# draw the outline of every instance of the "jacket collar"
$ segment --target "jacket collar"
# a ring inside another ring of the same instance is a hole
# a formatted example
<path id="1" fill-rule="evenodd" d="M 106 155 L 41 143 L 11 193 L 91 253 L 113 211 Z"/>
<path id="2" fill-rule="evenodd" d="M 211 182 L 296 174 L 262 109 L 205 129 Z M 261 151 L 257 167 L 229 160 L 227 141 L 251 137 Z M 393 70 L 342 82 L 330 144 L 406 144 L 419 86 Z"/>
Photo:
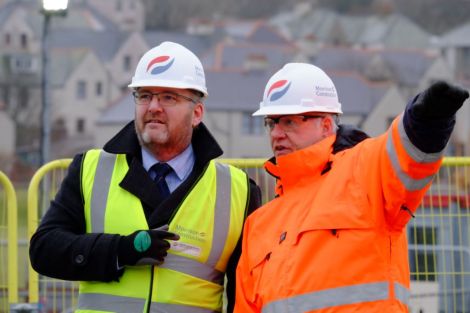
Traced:
<path id="1" fill-rule="evenodd" d="M 312 175 L 321 175 L 327 172 L 331 168 L 333 159 L 332 155 L 344 150 L 354 147 L 355 145 L 369 137 L 367 134 L 354 126 L 348 125 L 339 125 L 336 135 L 331 136 L 309 147 L 278 158 L 272 158 L 265 163 L 265 170 L 277 179 L 276 190 L 276 195 L 281 195 L 286 189 L 300 181 L 306 177 L 312 177 Z"/>
<path id="2" fill-rule="evenodd" d="M 133 158 L 136 158 L 141 161 L 142 160 L 141 151 L 141 147 L 136 134 L 134 121 L 131 121 L 110 140 L 105 144 L 103 149 L 109 153 L 118 154 L 126 154 Z M 223 151 L 207 128 L 202 122 L 198 127 L 194 129 L 192 140 L 192 145 L 194 150 L 196 161 L 199 165 L 205 164 L 211 160 L 222 155 Z"/>
<path id="3" fill-rule="evenodd" d="M 335 140 L 336 136 L 332 135 L 315 144 L 308 147 L 277 158 L 270 160 L 265 163 L 265 167 L 266 171 L 278 179 L 276 188 L 276 192 L 279 196 L 284 193 L 293 186 L 299 183 L 306 178 L 311 178 L 314 176 L 320 176 L 323 170 L 329 163 L 332 150 L 332 145 Z"/>

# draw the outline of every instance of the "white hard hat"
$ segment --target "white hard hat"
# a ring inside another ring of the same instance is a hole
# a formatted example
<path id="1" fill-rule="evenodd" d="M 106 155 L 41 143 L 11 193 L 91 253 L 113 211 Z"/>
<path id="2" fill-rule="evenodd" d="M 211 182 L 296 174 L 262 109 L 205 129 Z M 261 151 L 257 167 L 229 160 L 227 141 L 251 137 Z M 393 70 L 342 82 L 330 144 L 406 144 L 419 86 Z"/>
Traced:
<path id="1" fill-rule="evenodd" d="M 166 87 L 184 89 L 191 89 L 199 91 L 206 97 L 208 94 L 206 86 L 204 71 L 200 60 L 196 55 L 182 45 L 172 42 L 164 42 L 150 50 L 143 55 L 138 64 L 131 83 L 127 86 L 131 88 L 142 87 Z"/>
<path id="2" fill-rule="evenodd" d="M 321 112 L 342 114 L 341 105 L 338 99 L 336 89 L 332 81 L 324 71 L 313 65 L 305 63 L 288 63 L 271 77 L 266 86 L 263 98 L 259 110 L 253 113 L 253 116 L 266 115 L 287 115 L 304 113 L 309 112 Z"/>

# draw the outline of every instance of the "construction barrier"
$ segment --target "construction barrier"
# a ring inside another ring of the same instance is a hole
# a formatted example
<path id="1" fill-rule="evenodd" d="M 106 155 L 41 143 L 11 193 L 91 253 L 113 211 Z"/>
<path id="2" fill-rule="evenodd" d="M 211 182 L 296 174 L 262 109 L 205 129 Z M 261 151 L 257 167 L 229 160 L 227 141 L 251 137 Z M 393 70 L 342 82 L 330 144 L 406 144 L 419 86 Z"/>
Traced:
<path id="1" fill-rule="evenodd" d="M 470 158 L 448 158 L 444 160 L 443 165 L 415 216 L 410 222 L 407 228 L 407 233 L 409 240 L 409 251 L 411 278 L 411 292 L 410 313 L 470 313 L 470 162 Z M 28 287 L 29 303 L 40 312 L 72 312 L 77 302 L 77 283 L 58 280 L 39 275 L 29 268 Z M 49 202 L 57 192 L 71 159 L 52 161 L 37 171 L 30 183 L 28 191 L 28 237 L 32 235 L 38 225 L 39 219 L 48 210 Z M 262 168 L 263 159 L 225 159 L 220 161 L 237 166 L 246 171 L 249 175 L 262 189 L 264 203 L 273 198 L 274 180 Z"/>
<path id="2" fill-rule="evenodd" d="M 0 171 L 0 255 L 0 312 L 6 312 L 10 311 L 10 306 L 18 302 L 18 241 L 17 202 L 15 190 L 11 182 L 5 174 Z"/>

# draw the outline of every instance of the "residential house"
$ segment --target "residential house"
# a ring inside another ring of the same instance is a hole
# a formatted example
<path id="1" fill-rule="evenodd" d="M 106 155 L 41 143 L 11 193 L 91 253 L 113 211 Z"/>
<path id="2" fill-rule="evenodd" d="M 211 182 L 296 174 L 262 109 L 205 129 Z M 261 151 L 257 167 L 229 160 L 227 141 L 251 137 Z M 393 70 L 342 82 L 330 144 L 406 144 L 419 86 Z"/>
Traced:
<path id="1" fill-rule="evenodd" d="M 342 106 L 343 114 L 341 118 L 342 123 L 354 125 L 360 128 L 371 136 L 376 136 L 386 131 L 395 117 L 403 111 L 405 103 L 395 84 L 388 82 L 377 82 L 369 81 L 356 73 L 348 72 L 330 72 L 326 71 L 333 81 L 337 90 L 338 96 Z"/>
<path id="2" fill-rule="evenodd" d="M 109 105 L 100 115 L 96 122 L 96 130 L 94 143 L 95 147 L 101 147 L 118 133 L 121 128 L 134 119 L 135 113 L 134 101 L 130 89 L 127 92 L 122 94 L 122 96 Z"/>
<path id="3" fill-rule="evenodd" d="M 443 80 L 452 81 L 452 74 L 446 62 L 438 53 L 424 50 L 414 49 L 365 49 L 342 47 L 335 47 L 330 46 L 319 49 L 310 59 L 311 62 L 325 70 L 342 71 L 352 71 L 364 76 L 373 81 L 393 81 L 397 86 L 405 99 L 409 99 L 417 93 L 428 86 L 432 82 L 438 80 Z"/>
<path id="4" fill-rule="evenodd" d="M 145 9 L 141 0 L 105 0 L 107 1 L 99 0 L 84 0 L 95 9 L 112 21 L 117 26 L 120 31 L 127 32 L 140 32 L 144 31 L 145 23 Z"/>
<path id="5" fill-rule="evenodd" d="M 66 17 L 58 17 L 51 19 L 51 26 L 48 43 L 50 71 L 50 97 L 52 112 L 51 122 L 53 142 L 51 157 L 72 153 L 81 147 L 93 146 L 90 140 L 94 132 L 94 123 L 97 112 L 120 94 L 119 89 L 115 88 L 109 74 L 102 63 L 88 47 L 92 46 L 96 51 L 100 51 L 100 46 L 110 49 L 118 45 L 120 37 L 115 25 L 85 1 L 72 2 Z M 20 1 L 9 1 L 0 8 L 0 39 L 2 43 L 0 47 L 1 64 L 0 88 L 5 100 L 5 108 L 19 126 L 18 147 L 23 159 L 37 162 L 37 157 L 27 155 L 32 153 L 37 155 L 39 148 L 39 139 L 40 115 L 42 106 L 41 87 L 41 46 L 43 17 L 39 12 L 38 4 L 34 2 Z M 58 133 L 62 139 L 66 133 L 71 136 L 80 135 L 82 140 L 87 133 L 88 143 L 78 144 L 78 140 L 65 141 L 68 145 L 55 149 Z M 77 145 L 76 149 L 66 150 L 73 143 Z M 93 94 L 93 99 L 87 97 Z M 86 100 L 88 106 L 83 106 Z M 96 105 L 94 109 L 89 108 Z"/>
<path id="6" fill-rule="evenodd" d="M 297 51 L 296 46 L 256 44 L 251 43 L 227 42 L 220 42 L 211 50 L 203 56 L 202 61 L 205 68 L 217 71 L 263 71 L 269 69 L 279 69 L 286 63 L 295 61 L 297 57 Z"/>
<path id="7" fill-rule="evenodd" d="M 10 116 L 2 108 L 4 102 L 0 101 L 0 119 L 1 131 L 2 135 L 0 137 L 0 171 L 7 173 L 11 170 L 13 163 L 15 151 L 16 131 L 15 125 Z"/>
<path id="8" fill-rule="evenodd" d="M 442 35 L 439 41 L 439 45 L 443 54 L 450 66 L 456 79 L 470 81 L 470 22 L 463 25 L 459 26 L 448 32 Z"/>
<path id="9" fill-rule="evenodd" d="M 69 156 L 94 146 L 94 136 L 96 132 L 96 121 L 103 110 L 111 100 L 108 96 L 118 94 L 116 86 L 110 82 L 107 70 L 91 50 L 85 49 L 58 49 L 51 50 L 54 61 L 51 67 L 52 76 L 51 80 L 52 126 L 58 136 L 54 142 L 52 156 L 56 158 Z"/>
<path id="10" fill-rule="evenodd" d="M 280 29 L 282 33 L 299 44 L 307 54 L 315 53 L 317 49 L 325 45 L 344 46 L 366 48 L 398 48 L 433 49 L 433 36 L 403 15 L 396 13 L 381 15 L 359 16 L 347 16 L 325 9 L 317 8 L 304 3 L 290 11 L 285 11 L 271 18 L 270 23 Z"/>

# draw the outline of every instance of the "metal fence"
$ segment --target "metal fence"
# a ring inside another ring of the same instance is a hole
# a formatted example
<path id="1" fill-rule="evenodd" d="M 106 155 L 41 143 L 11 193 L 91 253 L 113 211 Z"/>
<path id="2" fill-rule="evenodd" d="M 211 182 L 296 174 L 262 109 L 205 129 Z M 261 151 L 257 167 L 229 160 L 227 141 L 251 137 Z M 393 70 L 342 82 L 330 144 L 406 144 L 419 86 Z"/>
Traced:
<path id="1" fill-rule="evenodd" d="M 410 313 L 470 313 L 470 158 L 445 158 L 443 165 L 421 205 L 415 217 L 407 227 L 411 276 L 411 300 Z M 6 237 L 10 243 L 16 242 L 15 220 L 12 216 L 16 214 L 14 189 L 6 182 L 6 177 L 0 175 L 0 183 L 6 192 L 0 196 L 7 204 L 0 207 L 0 237 L 3 241 L 0 250 L 1 271 L 0 276 L 0 312 L 7 312 L 7 308 L 18 302 L 32 303 L 34 312 L 71 312 L 77 302 L 77 283 L 58 280 L 39 275 L 29 267 L 27 276 L 23 275 L 27 281 L 18 282 L 18 276 L 14 254 L 18 253 L 14 244 L 8 245 L 9 250 L 3 250 Z M 33 177 L 28 189 L 28 239 L 36 229 L 40 218 L 48 208 L 49 202 L 55 195 L 70 163 L 70 158 L 50 162 L 37 171 Z M 263 159 L 226 159 L 222 161 L 243 169 L 255 180 L 262 189 L 264 203 L 274 197 L 274 180 L 262 168 Z M 7 281 L 4 272 L 11 273 Z"/>

